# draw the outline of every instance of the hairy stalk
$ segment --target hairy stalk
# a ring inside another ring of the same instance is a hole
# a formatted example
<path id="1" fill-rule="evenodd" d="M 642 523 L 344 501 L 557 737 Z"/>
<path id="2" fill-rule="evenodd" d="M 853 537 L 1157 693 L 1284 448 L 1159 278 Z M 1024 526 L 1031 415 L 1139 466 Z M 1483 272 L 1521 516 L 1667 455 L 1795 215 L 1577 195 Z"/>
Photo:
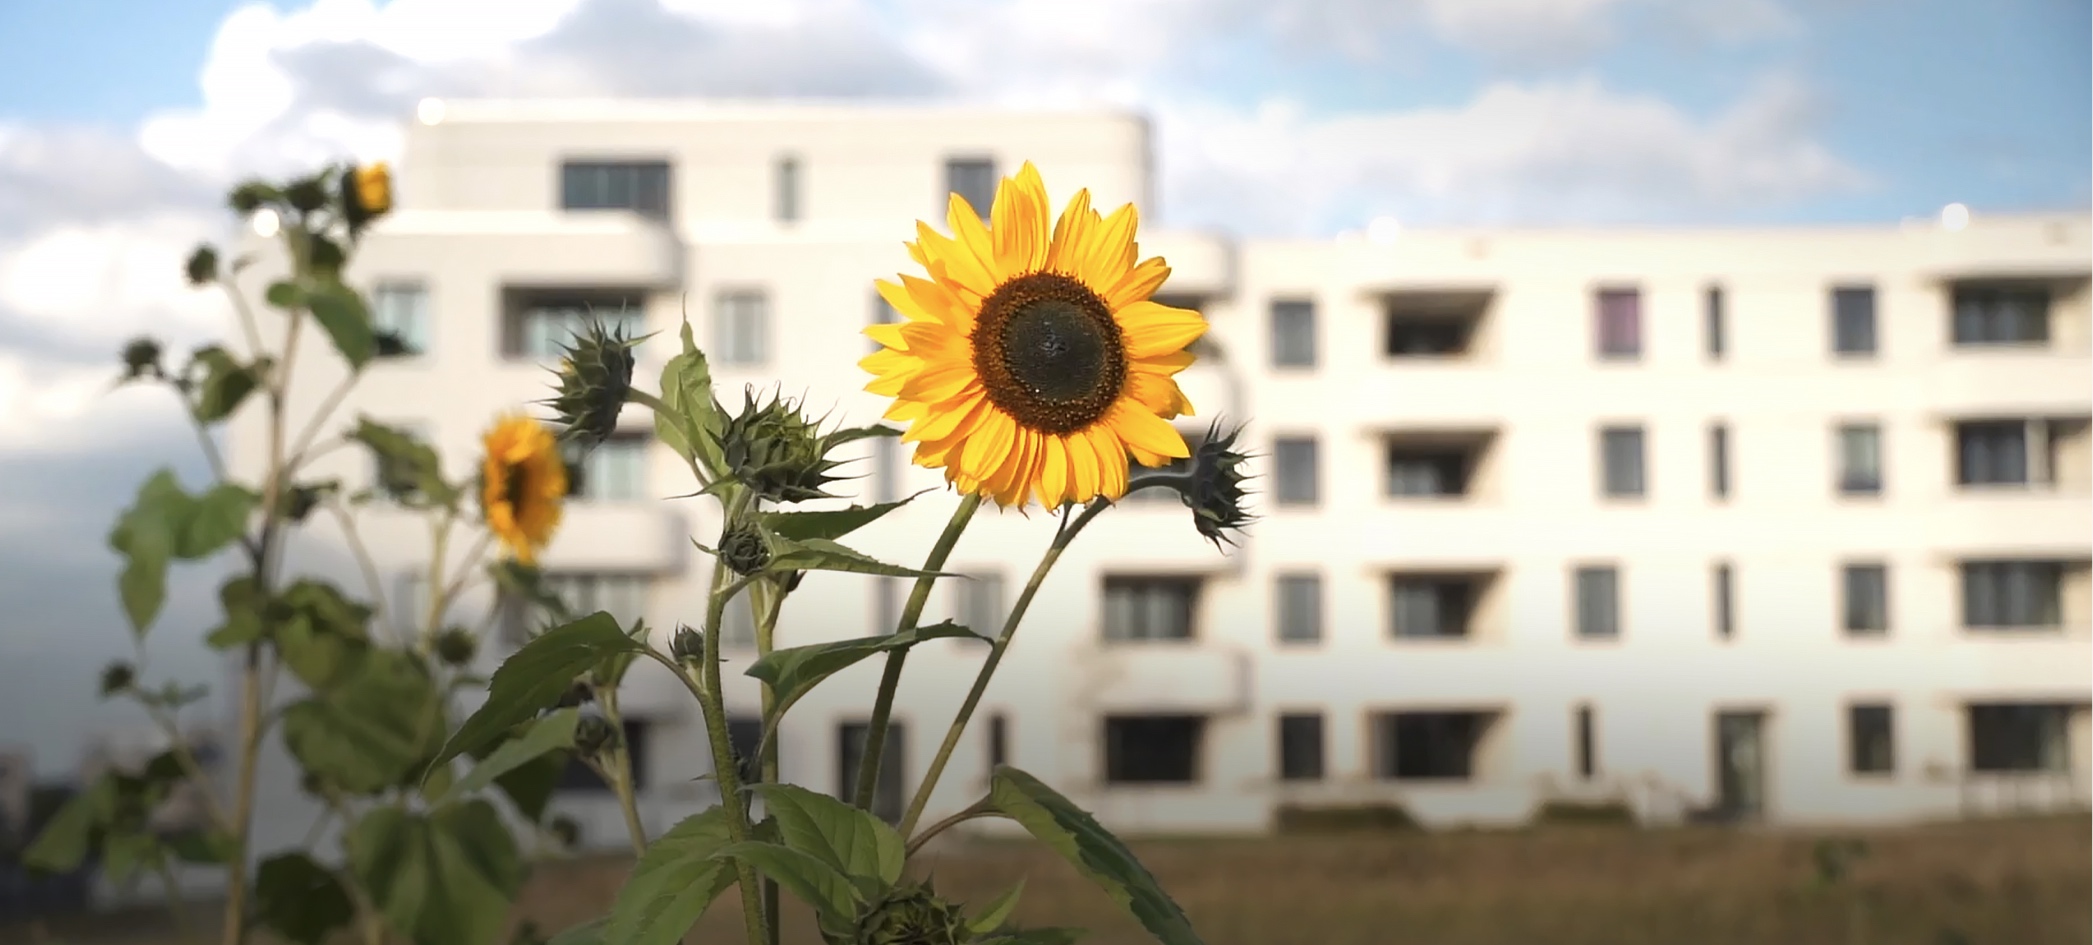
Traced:
<path id="1" fill-rule="evenodd" d="M 625 745 L 623 719 L 618 704 L 616 686 L 604 686 L 597 693 L 597 700 L 603 711 L 605 719 L 615 734 L 609 760 L 604 772 L 620 805 L 635 856 L 644 856 L 648 842 L 637 808 L 636 788 L 632 777 L 629 746 Z"/>
<path id="2" fill-rule="evenodd" d="M 756 643 L 759 660 L 773 652 L 775 627 L 786 593 L 782 584 L 759 580 L 748 587 L 756 615 Z M 768 927 L 769 937 L 766 945 L 779 945 L 782 922 L 775 920 L 780 914 L 780 887 L 774 879 L 766 877 L 763 882 L 763 898 L 765 914 L 774 918 Z M 760 749 L 760 781 L 764 784 L 780 783 L 779 747 L 775 738 L 765 738 Z M 764 720 L 770 720 L 776 704 L 776 696 L 772 684 L 766 681 L 761 684 L 761 709 Z"/>
<path id="3" fill-rule="evenodd" d="M 899 827 L 902 836 L 907 837 L 919 820 L 939 779 L 1033 599 L 1061 555 L 1088 523 L 1113 503 L 1101 498 L 1086 507 L 1066 528 L 1059 530 L 1008 616 L 1001 632 L 995 640 L 964 702 L 951 725 L 923 781 L 914 795 Z"/>
<path id="4" fill-rule="evenodd" d="M 719 634 L 729 596 L 749 583 L 747 578 L 730 584 L 725 564 L 716 560 L 704 629 L 703 652 L 700 660 L 703 682 L 699 696 L 713 756 L 715 781 L 719 787 L 730 838 L 735 842 L 747 842 L 752 834 L 744 790 L 739 778 L 725 716 L 720 667 Z M 751 945 L 764 945 L 771 941 L 768 929 L 774 918 L 766 913 L 755 868 L 737 859 L 736 866 L 745 922 Z M 735 490 L 736 495 L 728 504 L 721 534 L 738 520 L 750 504 L 747 490 Z"/>
<path id="5" fill-rule="evenodd" d="M 869 810 L 876 788 L 891 712 L 908 651 L 905 647 L 889 651 L 869 724 L 852 802 L 855 807 Z M 933 573 L 942 569 L 966 527 L 974 517 L 983 499 L 976 493 L 964 496 L 927 558 L 921 570 L 932 573 L 918 578 L 905 605 L 895 632 L 900 632 L 914 626 L 920 617 L 936 579 Z"/>
<path id="6" fill-rule="evenodd" d="M 368 586 L 371 596 L 375 619 L 390 632 L 398 634 L 401 630 L 389 619 L 382 580 L 374 561 L 356 528 L 353 517 L 340 502 L 331 500 L 325 504 L 339 524 L 354 558 Z"/>
<path id="7" fill-rule="evenodd" d="M 908 839 L 905 848 L 905 857 L 912 856 L 933 838 L 947 829 L 969 820 L 992 816 L 997 812 L 990 798 L 985 797 L 969 807 L 932 825 L 916 836 Z"/>

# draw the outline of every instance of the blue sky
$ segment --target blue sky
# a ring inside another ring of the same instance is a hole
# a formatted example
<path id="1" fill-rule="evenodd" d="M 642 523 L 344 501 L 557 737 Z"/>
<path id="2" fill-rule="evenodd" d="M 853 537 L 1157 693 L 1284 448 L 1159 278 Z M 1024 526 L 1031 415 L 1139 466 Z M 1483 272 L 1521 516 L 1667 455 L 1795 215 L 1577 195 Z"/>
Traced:
<path id="1" fill-rule="evenodd" d="M 178 351 L 216 336 L 221 316 L 180 285 L 179 263 L 190 247 L 228 226 L 219 195 L 239 175 L 305 166 L 314 156 L 394 157 L 400 128 L 421 96 L 791 96 L 973 99 L 1016 105 L 1108 102 L 1140 108 L 1155 118 L 1161 222 L 1255 235 L 1325 237 L 1392 215 L 1408 226 L 1894 222 L 1962 201 L 1978 212 L 2088 208 L 2093 149 L 2093 21 L 2084 0 L 662 0 L 293 0 L 272 8 L 215 0 L 0 0 L 0 484 L 0 719 L 70 718 L 83 730 L 124 723 L 87 690 L 102 663 L 130 652 L 110 595 L 117 562 L 102 543 L 113 514 L 156 466 L 171 463 L 193 484 L 204 471 L 172 405 L 140 391 L 107 392 L 116 352 L 128 337 L 149 330 Z M 211 616 L 207 581 L 178 592 L 154 644 L 175 677 L 208 678 L 208 659 L 194 640 Z M 29 743 L 46 773 L 71 766 L 79 729 L 0 727 L 0 744 Z"/>

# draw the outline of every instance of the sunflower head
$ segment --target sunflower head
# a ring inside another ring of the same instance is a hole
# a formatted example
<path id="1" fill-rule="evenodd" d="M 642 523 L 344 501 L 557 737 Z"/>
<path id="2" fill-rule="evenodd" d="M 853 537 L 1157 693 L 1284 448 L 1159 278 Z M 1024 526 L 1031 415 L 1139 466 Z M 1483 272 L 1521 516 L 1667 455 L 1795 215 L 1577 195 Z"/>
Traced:
<path id="1" fill-rule="evenodd" d="M 594 446 L 612 433 L 629 394 L 636 360 L 631 349 L 638 341 L 625 338 L 620 331 L 608 329 L 599 321 L 591 321 L 585 331 L 573 337 L 557 370 L 557 396 L 540 402 L 553 408 L 558 421 L 566 426 L 560 438 L 576 441 L 586 446 Z"/>
<path id="2" fill-rule="evenodd" d="M 896 399 L 886 417 L 910 424 L 903 440 L 917 443 L 915 463 L 944 470 L 948 482 L 1007 506 L 1115 499 L 1127 492 L 1130 461 L 1155 467 L 1190 453 L 1169 419 L 1194 412 L 1173 378 L 1194 360 L 1187 347 L 1207 329 L 1200 313 L 1158 304 L 1149 298 L 1170 273 L 1162 258 L 1139 259 L 1136 209 L 1127 204 L 1106 217 L 1091 208 L 1087 191 L 1079 191 L 1054 220 L 1040 175 L 1028 161 L 1014 177 L 1001 182 L 987 223 L 957 194 L 949 202 L 950 238 L 921 223 L 910 253 L 929 277 L 878 283 L 879 292 L 907 321 L 865 330 L 884 347 L 860 362 L 875 377 L 866 390 Z"/>
<path id="3" fill-rule="evenodd" d="M 896 887 L 880 901 L 870 906 L 859 920 L 855 941 L 872 945 L 958 945 L 969 938 L 966 918 L 957 906 L 939 897 L 927 881 L 921 884 L 909 883 Z"/>
<path id="4" fill-rule="evenodd" d="M 391 179 L 388 165 L 383 161 L 349 168 L 341 177 L 341 200 L 344 212 L 352 231 L 358 231 L 371 220 L 388 212 L 392 204 L 392 192 Z"/>
<path id="5" fill-rule="evenodd" d="M 523 565 L 535 565 L 537 553 L 549 542 L 561 516 L 562 504 L 568 489 L 568 475 L 555 437 L 541 422 L 519 414 L 501 418 L 485 435 L 481 493 L 482 509 L 486 524 L 503 546 Z"/>
<path id="6" fill-rule="evenodd" d="M 1250 493 L 1242 487 L 1248 476 L 1244 467 L 1250 457 L 1233 449 L 1243 429 L 1240 425 L 1225 435 L 1221 435 L 1219 423 L 1214 423 L 1210 428 L 1206 438 L 1195 451 L 1188 486 L 1181 491 L 1182 500 L 1193 510 L 1195 528 L 1218 548 L 1223 543 L 1235 544 L 1228 531 L 1240 532 L 1255 518 L 1244 509 L 1244 501 Z"/>
<path id="7" fill-rule="evenodd" d="M 739 413 L 723 422 L 715 436 L 727 474 L 762 500 L 787 503 L 832 497 L 823 491 L 827 483 L 843 478 L 827 475 L 844 461 L 826 458 L 829 451 L 856 431 L 839 431 L 826 435 L 819 433 L 820 420 L 806 418 L 798 402 L 775 395 L 766 403 L 758 403 L 752 389 L 745 389 L 745 405 Z"/>

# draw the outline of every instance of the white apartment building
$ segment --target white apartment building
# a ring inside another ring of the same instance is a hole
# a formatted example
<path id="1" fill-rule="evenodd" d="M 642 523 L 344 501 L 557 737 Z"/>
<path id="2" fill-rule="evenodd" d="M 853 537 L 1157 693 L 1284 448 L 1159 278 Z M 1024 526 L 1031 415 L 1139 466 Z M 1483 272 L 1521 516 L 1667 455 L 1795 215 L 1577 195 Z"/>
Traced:
<path id="1" fill-rule="evenodd" d="M 996 761 L 1029 769 L 1121 831 L 1259 831 L 1282 805 L 1400 804 L 1427 824 L 1521 822 L 1546 800 L 1618 798 L 1654 820 L 1701 811 L 1787 823 L 1889 821 L 2084 802 L 2088 792 L 2093 452 L 2089 452 L 2089 219 L 2076 216 L 1979 217 L 1965 226 L 1406 232 L 1393 241 L 1270 241 L 1146 228 L 1140 246 L 1175 267 L 1163 294 L 1212 320 L 1201 361 L 1181 378 L 1200 416 L 1249 421 L 1263 516 L 1236 551 L 1218 554 L 1172 497 L 1137 496 L 1097 520 L 1050 578 L 928 812 L 933 819 L 975 800 Z M 1033 160 L 1057 202 L 1086 186 L 1103 208 L 1134 201 L 1153 222 L 1149 128 L 1138 115 L 786 105 L 454 102 L 408 130 L 395 210 L 368 238 L 352 273 L 414 352 L 374 365 L 342 411 L 418 429 L 462 475 L 495 414 L 545 396 L 552 347 L 586 310 L 662 334 L 637 352 L 650 389 L 687 313 L 726 402 L 773 382 L 854 424 L 876 420 L 887 402 L 863 392 L 864 324 L 890 317 L 872 281 L 915 270 L 902 245 L 956 190 L 984 208 L 996 179 Z M 717 516 L 682 466 L 635 407 L 621 436 L 599 448 L 544 562 L 577 604 L 666 628 L 699 619 Z M 646 822 L 656 832 L 715 800 L 697 707 L 668 674 L 642 662 L 627 683 Z M 960 544 L 928 618 L 997 625 L 1053 534 L 1051 517 L 985 511 Z M 924 772 L 987 647 L 941 640 L 910 658 L 880 805 L 895 814 Z M 831 680 L 794 709 L 780 737 L 786 780 L 841 791 L 880 669 L 875 659 Z M 892 579 L 813 573 L 782 615 L 781 646 L 889 630 L 907 588 Z M 414 598 L 431 549 L 421 520 L 379 507 L 361 520 L 390 592 Z M 853 547 L 902 564 L 920 560 L 957 498 L 941 492 L 851 537 Z M 888 439 L 866 447 L 856 499 L 887 499 L 943 483 Z M 579 775 L 559 800 L 595 846 L 624 843 L 608 793 Z M 291 564 L 366 586 L 329 522 L 316 517 Z M 293 402 L 310 407 L 340 379 L 312 333 Z M 730 651 L 737 738 L 753 742 L 756 691 L 740 644 Z M 370 481 L 368 457 L 341 450 L 313 467 L 355 489 Z M 257 466 L 258 426 L 236 429 L 238 463 Z M 270 806 L 300 803 L 278 758 Z M 303 834 L 304 818 L 263 817 L 288 843 Z M 517 644 L 509 626 L 481 654 L 489 666 Z M 456 619 L 471 625 L 492 599 L 477 589 Z"/>

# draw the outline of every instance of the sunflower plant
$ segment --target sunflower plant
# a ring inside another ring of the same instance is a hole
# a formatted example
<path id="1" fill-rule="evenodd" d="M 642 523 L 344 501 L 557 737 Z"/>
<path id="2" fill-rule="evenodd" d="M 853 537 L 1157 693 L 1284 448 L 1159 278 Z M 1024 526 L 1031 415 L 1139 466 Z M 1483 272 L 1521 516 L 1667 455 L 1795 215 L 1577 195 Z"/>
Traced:
<path id="1" fill-rule="evenodd" d="M 508 934 L 512 903 L 527 871 L 526 845 L 547 834 L 546 805 L 566 757 L 577 756 L 629 793 L 626 760 L 616 744 L 583 742 L 584 727 L 572 709 L 478 740 L 472 764 L 437 765 L 460 720 L 456 698 L 486 682 L 471 670 L 479 642 L 505 607 L 490 607 L 473 628 L 455 620 L 462 595 L 482 580 L 524 614 L 570 615 L 539 583 L 532 564 L 556 527 L 570 478 L 558 442 L 545 424 L 519 414 L 499 419 L 485 435 L 483 461 L 473 475 L 447 479 L 435 449 L 409 432 L 359 417 L 344 426 L 334 414 L 376 356 L 401 350 L 400 339 L 375 329 L 365 298 L 341 278 L 365 228 L 391 207 L 391 180 L 385 165 L 338 166 L 289 181 L 247 181 L 229 194 L 234 212 L 276 224 L 288 266 L 253 305 L 239 285 L 255 258 L 222 264 L 215 248 L 199 247 L 184 267 L 193 287 L 225 293 L 245 344 L 199 347 L 178 370 L 164 365 L 161 344 L 143 337 L 124 347 L 122 383 L 163 384 L 185 405 L 214 479 L 193 493 L 170 468 L 149 477 L 108 538 L 123 560 L 117 590 L 138 645 L 163 609 L 172 562 L 239 562 L 218 590 L 224 620 L 205 639 L 241 669 L 229 772 L 212 771 L 192 745 L 196 726 L 183 712 L 206 696 L 206 687 L 149 682 L 144 667 L 123 661 L 103 671 L 101 693 L 135 703 L 161 728 L 170 747 L 139 769 L 111 771 L 62 807 L 24 857 L 32 868 L 63 873 L 93 859 L 112 880 L 159 876 L 186 939 L 177 869 L 223 871 L 222 943 L 242 945 L 264 929 L 274 941 L 314 945 L 350 930 L 366 945 L 402 940 L 422 945 L 490 945 Z M 388 601 L 357 527 L 359 510 L 375 500 L 428 520 L 432 546 L 422 599 Z M 271 737 L 279 739 L 319 817 L 303 847 L 258 850 L 253 831 L 261 751 Z M 333 520 L 369 584 L 362 598 L 318 576 L 287 573 L 287 545 L 316 516 Z M 295 417 L 286 400 L 300 336 L 320 331 L 348 370 L 314 411 Z M 258 482 L 241 482 L 219 451 L 217 433 L 232 417 L 259 408 L 266 447 Z M 313 460 L 340 449 L 367 451 L 377 472 L 375 487 L 353 492 L 313 472 Z M 182 789 L 202 798 L 205 815 L 199 827 L 175 831 L 156 825 L 154 814 Z M 597 666 L 597 680 L 614 684 L 617 665 Z M 312 840 L 330 833 L 341 841 L 323 848 Z"/>
<path id="2" fill-rule="evenodd" d="M 1012 926 L 1019 889 L 982 905 L 954 903 L 911 875 L 909 859 L 938 834 L 972 818 L 1008 818 L 1068 860 L 1168 945 L 1199 942 L 1190 921 L 1126 847 L 1088 814 L 1039 779 L 1007 765 L 996 770 L 986 796 L 939 822 L 923 824 L 926 805 L 1045 578 L 1076 536 L 1130 490 L 1169 487 L 1192 509 L 1192 526 L 1218 546 L 1246 526 L 1245 457 L 1219 426 L 1194 450 L 1169 421 L 1193 411 L 1174 377 L 1194 361 L 1188 347 L 1206 331 L 1202 315 L 1152 301 L 1170 273 L 1162 258 L 1139 258 L 1133 206 L 1100 215 L 1081 191 L 1055 217 L 1039 174 L 1029 163 L 999 186 L 987 222 L 957 194 L 950 201 L 947 236 L 922 223 L 908 249 L 923 272 L 877 286 L 906 322 L 866 329 L 882 348 L 863 360 L 870 392 L 892 398 L 885 425 L 830 428 L 789 398 L 748 396 L 733 410 L 714 397 L 706 358 L 687 323 L 653 393 L 632 386 L 629 341 L 591 330 L 561 368 L 553 408 L 569 442 L 600 442 L 628 401 L 652 408 L 657 436 L 683 459 L 698 489 L 723 509 L 721 532 L 701 549 L 719 562 L 698 624 L 679 626 L 663 648 L 600 612 L 562 623 L 531 640 L 491 675 L 487 699 L 436 755 L 437 770 L 454 758 L 481 754 L 520 725 L 546 725 L 580 683 L 600 700 L 616 692 L 601 667 L 643 658 L 670 669 L 701 708 L 720 802 L 651 839 L 633 834 L 640 859 L 607 915 L 559 934 L 555 945 L 667 945 L 681 940 L 716 899 L 734 892 L 751 945 L 776 945 L 785 893 L 812 907 L 824 939 L 837 945 L 1039 945 L 1076 941 L 1080 930 Z M 955 509 L 919 567 L 883 562 L 841 543 L 851 533 L 915 499 L 815 511 L 794 506 L 830 496 L 839 445 L 882 435 L 914 444 L 914 463 L 943 471 Z M 942 637 L 977 637 L 990 645 L 984 662 L 898 825 L 870 813 L 894 700 L 911 646 Z M 1001 628 L 921 622 L 927 600 L 959 538 L 985 501 L 1005 509 L 1045 508 L 1059 521 L 1039 563 Z M 776 731 L 795 703 L 839 670 L 872 657 L 885 661 L 852 797 L 839 799 L 779 781 Z M 785 599 L 825 571 L 913 578 L 913 589 L 889 635 L 780 647 L 776 630 Z M 744 672 L 760 681 L 765 731 L 752 759 L 737 758 L 725 715 L 719 635 L 726 606 L 745 594 L 754 608 L 758 657 Z M 1184 459 L 1178 473 L 1154 469 Z"/>

